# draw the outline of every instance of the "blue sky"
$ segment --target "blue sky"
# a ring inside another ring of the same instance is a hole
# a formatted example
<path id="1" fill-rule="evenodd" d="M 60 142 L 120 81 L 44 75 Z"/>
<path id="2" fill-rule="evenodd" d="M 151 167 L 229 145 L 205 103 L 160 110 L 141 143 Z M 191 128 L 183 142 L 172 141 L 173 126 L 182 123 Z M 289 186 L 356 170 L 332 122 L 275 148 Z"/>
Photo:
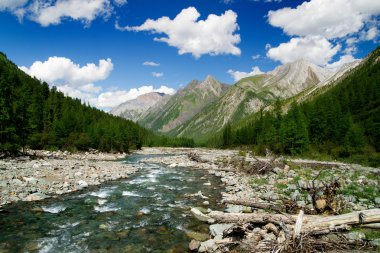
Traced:
<path id="1" fill-rule="evenodd" d="M 344 63 L 362 58 L 378 45 L 380 1 L 366 0 L 313 0 L 306 2 L 299 0 L 176 0 L 45 0 L 0 0 L 0 50 L 26 72 L 59 87 L 65 93 L 88 101 L 95 106 L 107 110 L 111 107 L 144 93 L 155 90 L 171 93 L 195 79 L 203 80 L 209 73 L 222 82 L 232 84 L 241 77 L 269 71 L 280 64 L 304 58 L 320 66 L 336 69 Z"/>

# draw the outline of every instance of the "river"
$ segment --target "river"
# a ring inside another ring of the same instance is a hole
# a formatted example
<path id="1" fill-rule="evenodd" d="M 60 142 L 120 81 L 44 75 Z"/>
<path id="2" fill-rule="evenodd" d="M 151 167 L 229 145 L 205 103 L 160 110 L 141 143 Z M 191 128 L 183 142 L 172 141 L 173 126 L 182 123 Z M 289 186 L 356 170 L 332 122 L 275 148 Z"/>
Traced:
<path id="1" fill-rule="evenodd" d="M 0 213 L 0 252 L 147 252 L 187 252 L 188 244 L 191 239 L 188 235 L 192 231 L 208 234 L 208 226 L 199 222 L 190 215 L 190 207 L 201 206 L 204 201 L 208 201 L 211 209 L 221 209 L 217 202 L 220 198 L 222 187 L 220 179 L 207 173 L 207 171 L 188 168 L 169 168 L 161 164 L 144 163 L 140 160 L 152 155 L 134 155 L 124 162 L 130 163 L 139 168 L 139 172 L 124 180 L 110 182 L 97 187 L 91 187 L 83 191 L 64 195 L 43 201 L 31 203 L 22 202 L 7 206 Z M 198 196 L 189 196 L 200 191 L 209 199 L 204 199 Z"/>

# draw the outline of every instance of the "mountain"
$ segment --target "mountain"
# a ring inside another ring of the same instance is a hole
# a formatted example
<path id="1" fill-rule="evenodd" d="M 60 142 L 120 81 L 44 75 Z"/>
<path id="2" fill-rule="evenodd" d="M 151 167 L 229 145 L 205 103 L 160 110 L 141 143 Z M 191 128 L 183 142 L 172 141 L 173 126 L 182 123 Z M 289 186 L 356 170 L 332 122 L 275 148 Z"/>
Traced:
<path id="1" fill-rule="evenodd" d="M 225 94 L 213 103 L 209 105 L 203 110 L 183 125 L 178 127 L 172 131 L 172 135 L 191 137 L 196 139 L 222 129 L 228 122 L 237 122 L 251 114 L 256 112 L 278 99 L 286 99 L 314 86 L 330 77 L 333 73 L 326 69 L 324 69 L 304 60 L 297 60 L 297 61 L 280 66 L 274 70 L 265 74 L 244 78 L 231 87 Z"/>
<path id="2" fill-rule="evenodd" d="M 287 101 L 275 104 L 273 108 L 262 113 L 256 113 L 242 124 L 225 127 L 222 132 L 218 133 L 208 140 L 217 145 L 225 147 L 247 145 L 252 146 L 256 154 L 264 154 L 268 149 L 277 154 L 296 155 L 306 155 L 314 157 L 328 157 L 378 167 L 380 163 L 380 46 L 363 60 L 345 65 L 332 76 L 316 85 L 312 89 L 302 92 L 291 98 L 292 102 Z M 303 98 L 300 103 L 296 103 L 298 98 Z"/>
<path id="3" fill-rule="evenodd" d="M 116 116 L 120 116 L 126 119 L 129 119 L 135 122 L 137 122 L 144 113 L 150 108 L 160 101 L 166 96 L 170 96 L 163 93 L 153 92 L 145 94 L 144 94 L 137 97 L 136 99 L 130 100 L 117 106 L 110 111 L 111 114 Z"/>
<path id="4" fill-rule="evenodd" d="M 190 119 L 199 112 L 206 106 L 217 99 L 222 96 L 227 88 L 227 86 L 222 84 L 209 75 L 203 82 L 195 80 L 190 83 L 184 88 L 180 90 L 174 95 L 168 98 L 162 100 L 150 108 L 147 112 L 142 115 L 138 121 L 140 124 L 150 129 L 161 132 L 168 132 L 181 125 Z"/>

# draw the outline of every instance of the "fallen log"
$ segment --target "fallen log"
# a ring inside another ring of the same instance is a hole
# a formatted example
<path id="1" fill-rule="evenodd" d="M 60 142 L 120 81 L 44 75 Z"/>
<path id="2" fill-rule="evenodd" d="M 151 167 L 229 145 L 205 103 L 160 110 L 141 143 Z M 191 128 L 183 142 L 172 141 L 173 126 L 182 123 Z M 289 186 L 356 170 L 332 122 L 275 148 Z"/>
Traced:
<path id="1" fill-rule="evenodd" d="M 349 229 L 349 225 L 355 225 L 376 223 L 380 223 L 380 209 L 368 209 L 370 210 L 357 211 L 345 214 L 332 216 L 312 218 L 312 220 L 308 215 L 308 219 L 305 221 L 301 231 L 302 234 L 324 234 L 335 231 L 344 229 L 345 228 Z"/>
<path id="2" fill-rule="evenodd" d="M 269 223 L 280 224 L 284 223 L 289 224 L 294 224 L 298 216 L 281 214 L 259 213 L 248 214 L 244 213 L 226 213 L 218 211 L 213 211 L 207 214 L 204 214 L 196 208 L 192 208 L 191 211 L 196 218 L 203 221 L 208 221 L 212 220 L 217 223 L 256 223 L 265 224 Z"/>
<path id="3" fill-rule="evenodd" d="M 380 229 L 380 223 L 373 223 L 369 224 L 365 224 L 361 226 L 361 228 L 365 228 L 376 229 Z"/>
<path id="4" fill-rule="evenodd" d="M 304 215 L 301 230 L 301 234 L 323 234 L 350 229 L 350 225 L 355 225 L 376 223 L 380 223 L 380 209 L 368 209 L 370 210 L 358 211 L 345 214 L 325 217 L 313 215 Z M 212 221 L 218 223 L 257 223 L 262 224 L 273 223 L 278 225 L 287 224 L 294 225 L 298 216 L 294 215 L 279 214 L 261 213 L 245 214 L 247 213 L 226 213 L 218 211 L 213 211 L 207 214 L 205 214 L 193 207 L 192 212 L 198 219 L 209 222 Z M 289 226 L 289 228 L 294 229 L 294 226 Z"/>
<path id="5" fill-rule="evenodd" d="M 283 212 L 284 210 L 284 209 L 273 204 L 268 203 L 264 202 L 253 202 L 245 200 L 230 199 L 227 199 L 223 200 L 223 203 L 230 204 L 246 206 L 251 207 L 255 209 L 269 209 L 278 212 Z"/>

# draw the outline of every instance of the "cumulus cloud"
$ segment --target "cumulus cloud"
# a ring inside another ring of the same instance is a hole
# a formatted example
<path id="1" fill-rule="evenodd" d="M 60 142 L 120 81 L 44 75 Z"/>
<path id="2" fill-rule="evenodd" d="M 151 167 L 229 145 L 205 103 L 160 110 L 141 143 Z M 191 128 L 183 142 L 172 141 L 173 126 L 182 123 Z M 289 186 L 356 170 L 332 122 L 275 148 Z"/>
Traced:
<path id="1" fill-rule="evenodd" d="M 120 90 L 107 92 L 100 94 L 97 99 L 92 101 L 99 107 L 108 108 L 114 107 L 129 100 L 131 100 L 137 98 L 138 96 L 152 92 L 159 92 L 167 94 L 171 94 L 171 95 L 175 93 L 175 90 L 164 85 L 157 89 L 154 89 L 153 86 L 144 86 L 137 88 L 130 89 L 129 91 L 124 90 Z"/>
<path id="2" fill-rule="evenodd" d="M 128 2 L 125 0 L 102 0 L 51 0 L 47 1 L 41 0 L 0 0 L 0 11 L 5 10 L 10 11 L 17 16 L 20 20 L 25 17 L 38 23 L 43 26 L 56 25 L 60 24 L 65 19 L 70 19 L 84 22 L 87 26 L 95 19 L 99 17 L 106 18 L 110 16 L 115 6 L 116 7 L 120 7 Z"/>
<path id="3" fill-rule="evenodd" d="M 133 31 L 148 31 L 157 34 L 165 34 L 166 36 L 153 38 L 155 41 L 167 43 L 169 45 L 178 49 L 178 53 L 181 55 L 189 53 L 198 58 L 205 54 L 214 55 L 228 54 L 237 55 L 241 54 L 240 49 L 236 46 L 240 41 L 240 35 L 235 33 L 239 28 L 237 22 L 237 14 L 231 10 L 229 10 L 219 16 L 211 14 L 204 20 L 199 20 L 200 14 L 193 6 L 183 10 L 173 19 L 166 17 L 162 17 L 156 20 L 148 19 L 140 26 L 131 26 L 121 27 L 117 24 L 115 29 Z"/>
<path id="4" fill-rule="evenodd" d="M 118 89 L 111 91 L 102 92 L 104 88 L 94 83 L 107 79 L 113 70 L 113 64 L 111 59 L 103 59 L 99 60 L 98 64 L 90 63 L 82 66 L 65 57 L 50 57 L 45 61 L 36 61 L 29 67 L 19 67 L 26 73 L 57 87 L 56 88 L 68 96 L 81 99 L 82 101 L 89 102 L 90 104 L 99 108 L 106 109 L 116 106 L 121 103 L 135 98 L 140 95 L 156 91 L 167 94 L 174 94 L 176 90 L 163 85 L 159 88 L 155 88 L 152 86 L 143 86 L 139 88 L 135 88 L 128 90 Z"/>
<path id="5" fill-rule="evenodd" d="M 285 43 L 281 43 L 278 47 L 274 47 L 270 48 L 267 52 L 267 56 L 272 59 L 285 63 L 292 62 L 302 58 L 311 62 L 318 65 L 324 65 L 328 63 L 332 58 L 340 50 L 341 46 L 340 45 L 334 46 L 325 38 L 318 36 L 309 36 L 302 38 L 292 38 L 289 42 Z"/>
<path id="6" fill-rule="evenodd" d="M 258 68 L 260 67 L 255 66 L 253 68 L 252 66 L 252 71 L 250 72 L 235 71 L 230 69 L 227 72 L 234 80 L 236 82 L 242 79 L 243 78 L 256 75 L 262 74 L 265 72 L 263 72 Z"/>
<path id="7" fill-rule="evenodd" d="M 341 38 L 351 34 L 359 32 L 363 27 L 364 29 L 366 23 L 370 21 L 372 16 L 380 14 L 380 1 L 366 0 L 313 0 L 309 1 L 306 1 L 295 8 L 284 8 L 274 11 L 269 11 L 268 16 L 269 23 L 273 26 L 281 28 L 289 35 L 306 36 L 322 36 L 329 39 L 337 38 Z"/>
<path id="8" fill-rule="evenodd" d="M 156 67 L 160 66 L 160 63 L 158 63 L 151 61 L 147 61 L 142 64 L 145 66 L 151 66 Z"/>
<path id="9" fill-rule="evenodd" d="M 155 77 L 162 77 L 164 74 L 160 72 L 152 72 L 152 76 Z"/>
<path id="10" fill-rule="evenodd" d="M 257 55 L 253 55 L 252 58 L 254 60 L 256 60 L 260 58 L 262 56 L 259 54 L 255 54 Z"/>
<path id="11" fill-rule="evenodd" d="M 27 2 L 29 0 L 1 0 L 0 3 L 0 11 L 5 10 L 15 10 L 20 7 L 24 6 Z"/>
<path id="12" fill-rule="evenodd" d="M 56 25 L 61 23 L 62 19 L 66 18 L 70 18 L 74 20 L 80 20 L 88 24 L 92 22 L 96 17 L 101 16 L 105 16 L 109 15 L 110 11 L 110 4 L 109 0 L 84 0 L 80 1 L 74 0 L 57 0 L 53 5 L 47 2 L 35 1 L 30 9 L 32 13 L 30 18 L 43 26 Z"/>
<path id="13" fill-rule="evenodd" d="M 67 84 L 71 86 L 77 86 L 86 85 L 95 82 L 99 81 L 104 80 L 109 76 L 113 69 L 113 64 L 111 59 L 100 59 L 98 65 L 93 63 L 89 63 L 82 67 L 71 60 L 67 58 L 63 57 L 58 57 L 54 56 L 43 62 L 39 61 L 34 62 L 29 68 L 24 66 L 20 67 L 23 71 L 30 75 L 38 78 L 52 84 Z"/>
<path id="14" fill-rule="evenodd" d="M 326 68 L 333 70 L 331 71 L 336 71 L 338 70 L 344 65 L 348 63 L 355 62 L 353 61 L 361 60 L 355 58 L 351 55 L 342 55 L 338 61 L 337 61 L 326 65 Z"/>

